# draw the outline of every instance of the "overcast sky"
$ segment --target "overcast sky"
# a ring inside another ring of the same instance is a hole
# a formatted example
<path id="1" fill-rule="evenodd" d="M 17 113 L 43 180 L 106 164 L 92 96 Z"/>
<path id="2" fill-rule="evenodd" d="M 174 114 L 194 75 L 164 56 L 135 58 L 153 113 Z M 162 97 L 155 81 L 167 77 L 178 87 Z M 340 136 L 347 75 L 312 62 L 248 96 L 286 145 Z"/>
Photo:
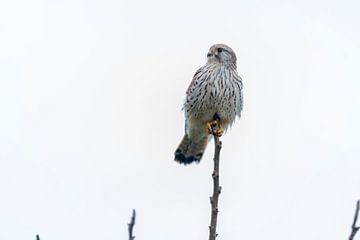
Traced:
<path id="1" fill-rule="evenodd" d="M 173 161 L 173 154 L 184 133 L 184 117 L 181 109 L 187 87 L 195 71 L 205 63 L 208 49 L 213 43 L 226 43 L 234 49 L 238 58 L 238 71 L 244 83 L 244 109 L 242 117 L 222 139 L 220 182 L 222 186 L 218 227 L 219 239 L 337 240 L 348 238 L 356 201 L 360 196 L 360 60 L 360 1 L 176 1 L 132 1 L 116 0 L 94 1 L 25 1 L 3 0 L 0 4 L 0 240 L 34 239 L 39 233 L 42 240 L 114 240 L 127 239 L 127 227 L 133 207 L 138 211 L 134 232 L 138 240 L 152 239 L 165 240 L 207 239 L 210 219 L 210 206 L 213 141 L 209 144 L 201 163 L 184 167 Z"/>

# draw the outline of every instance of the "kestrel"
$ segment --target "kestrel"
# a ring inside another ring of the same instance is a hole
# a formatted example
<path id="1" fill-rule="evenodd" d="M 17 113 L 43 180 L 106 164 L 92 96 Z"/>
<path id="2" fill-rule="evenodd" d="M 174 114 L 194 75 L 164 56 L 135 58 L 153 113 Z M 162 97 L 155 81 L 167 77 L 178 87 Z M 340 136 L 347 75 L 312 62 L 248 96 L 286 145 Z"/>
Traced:
<path id="1" fill-rule="evenodd" d="M 226 129 L 231 126 L 237 116 L 240 117 L 243 106 L 242 83 L 242 78 L 237 74 L 236 56 L 233 50 L 225 44 L 217 44 L 210 47 L 207 57 L 207 63 L 196 72 L 191 83 L 186 92 L 186 99 L 183 108 L 185 112 L 185 134 L 175 153 L 175 161 L 183 164 L 187 164 L 200 161 L 208 143 L 212 135 L 211 128 L 211 123 L 216 119 L 220 126 L 219 130 L 215 134 L 221 136 Z"/>

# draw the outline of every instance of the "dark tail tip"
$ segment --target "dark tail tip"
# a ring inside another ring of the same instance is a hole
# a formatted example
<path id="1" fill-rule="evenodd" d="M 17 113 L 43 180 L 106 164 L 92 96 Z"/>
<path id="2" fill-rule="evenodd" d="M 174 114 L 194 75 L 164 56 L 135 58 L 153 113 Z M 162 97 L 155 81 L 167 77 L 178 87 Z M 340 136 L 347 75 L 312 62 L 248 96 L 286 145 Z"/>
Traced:
<path id="1" fill-rule="evenodd" d="M 187 165 L 192 163 L 194 162 L 199 163 L 201 159 L 202 155 L 203 154 L 199 154 L 195 156 L 190 156 L 186 157 L 181 151 L 182 150 L 177 149 L 175 153 L 175 161 L 181 164 Z"/>

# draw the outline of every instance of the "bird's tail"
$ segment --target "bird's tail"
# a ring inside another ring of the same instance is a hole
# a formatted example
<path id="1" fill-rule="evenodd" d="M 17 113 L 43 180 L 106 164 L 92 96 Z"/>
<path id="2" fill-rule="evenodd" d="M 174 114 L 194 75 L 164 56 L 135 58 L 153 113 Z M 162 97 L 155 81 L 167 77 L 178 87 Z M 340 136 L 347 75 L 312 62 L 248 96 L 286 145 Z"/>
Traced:
<path id="1" fill-rule="evenodd" d="M 199 163 L 205 150 L 208 142 L 208 135 L 206 135 L 196 138 L 192 138 L 190 139 L 186 133 L 175 152 L 175 161 L 185 165 L 194 162 Z"/>

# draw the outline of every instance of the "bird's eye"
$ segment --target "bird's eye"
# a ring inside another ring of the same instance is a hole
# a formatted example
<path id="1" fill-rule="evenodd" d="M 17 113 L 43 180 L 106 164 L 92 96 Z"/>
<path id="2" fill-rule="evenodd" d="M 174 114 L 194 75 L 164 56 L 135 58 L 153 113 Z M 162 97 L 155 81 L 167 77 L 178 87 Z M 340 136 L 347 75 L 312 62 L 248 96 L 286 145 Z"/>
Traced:
<path id="1" fill-rule="evenodd" d="M 221 48 L 220 48 L 218 49 L 218 53 L 220 53 L 224 50 Z"/>

